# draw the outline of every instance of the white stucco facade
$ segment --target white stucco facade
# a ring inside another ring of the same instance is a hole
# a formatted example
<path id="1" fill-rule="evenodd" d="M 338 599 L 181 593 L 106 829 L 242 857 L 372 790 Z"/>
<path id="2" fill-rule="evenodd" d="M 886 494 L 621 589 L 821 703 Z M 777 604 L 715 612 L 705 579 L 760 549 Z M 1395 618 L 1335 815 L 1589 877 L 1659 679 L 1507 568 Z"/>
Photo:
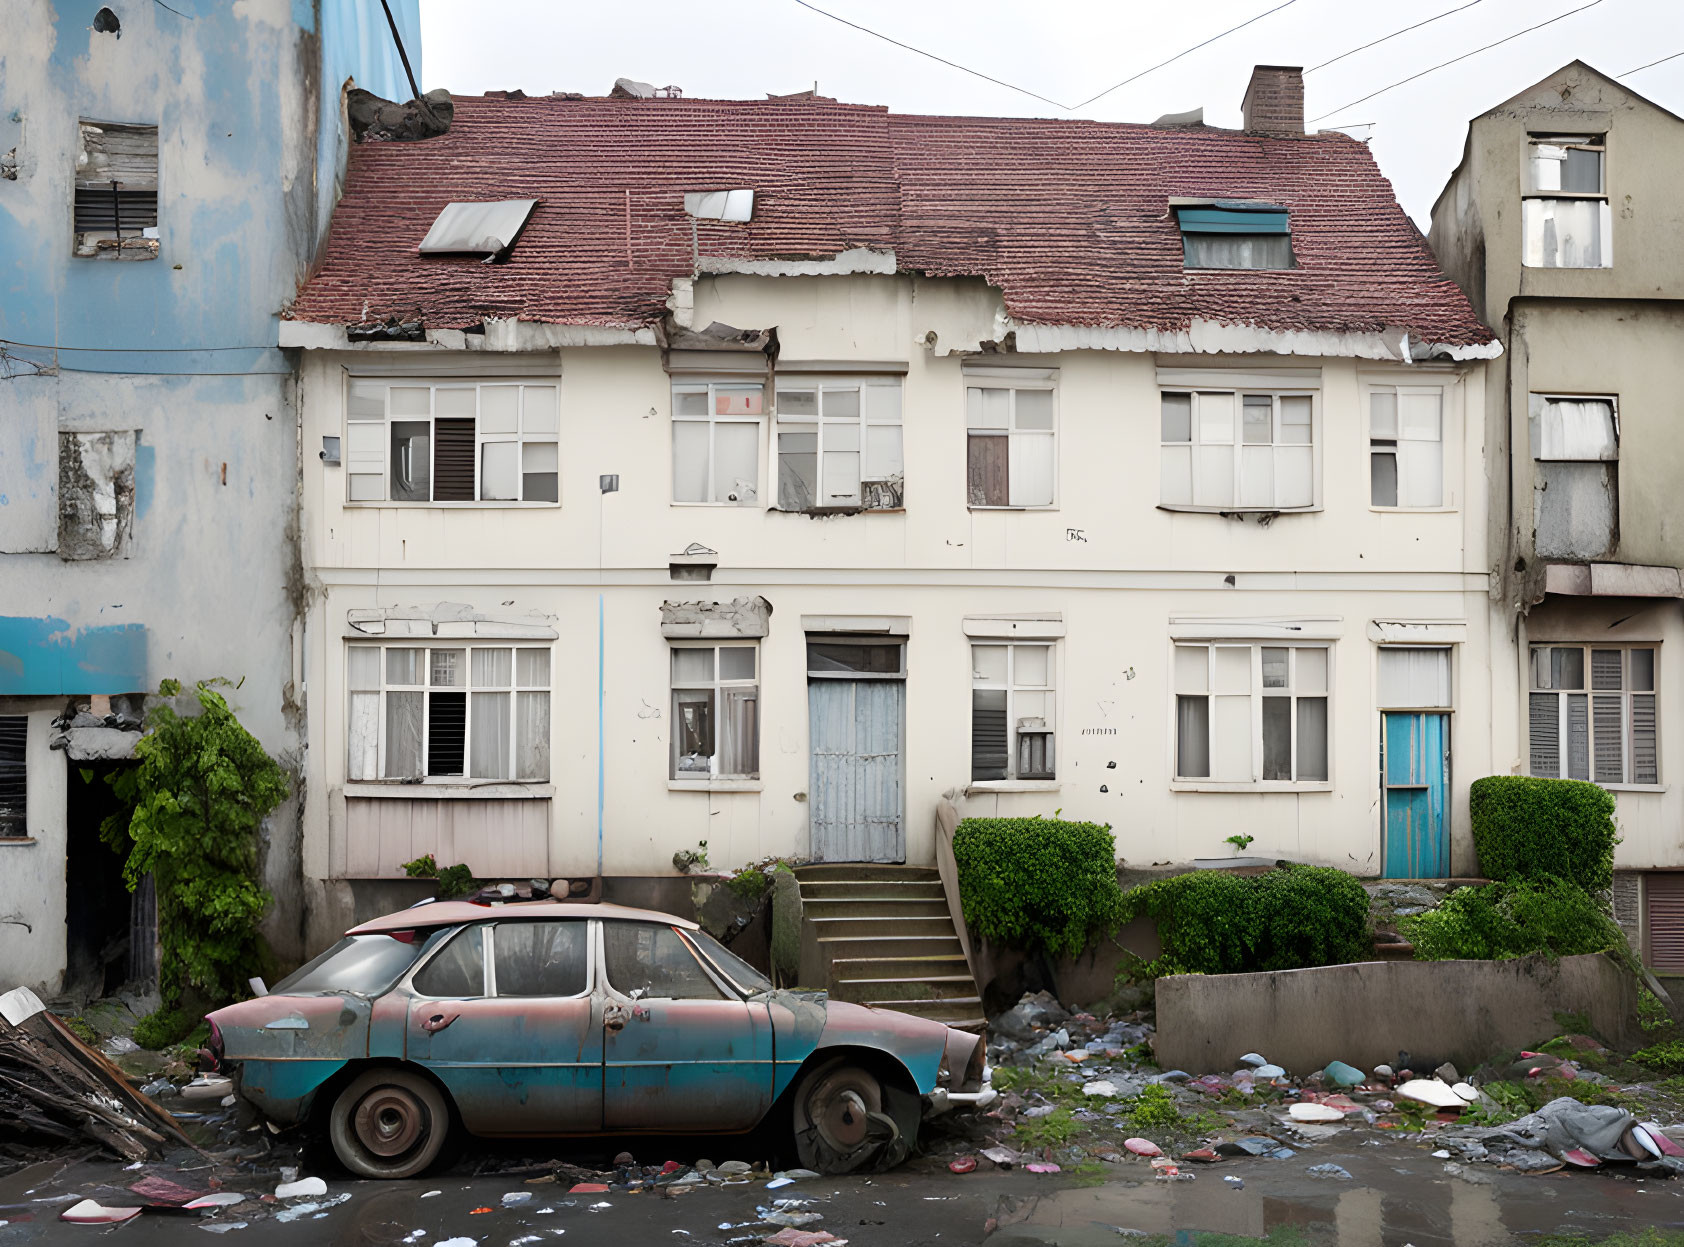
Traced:
<path id="1" fill-rule="evenodd" d="M 905 469 L 902 509 L 816 516 L 777 510 L 777 422 L 770 393 L 758 422 L 758 505 L 675 504 L 672 376 L 656 346 L 585 346 L 512 353 L 416 346 L 303 351 L 299 395 L 304 453 L 302 532 L 311 597 L 304 647 L 309 736 L 303 873 L 319 887 L 401 875 L 400 860 L 445 848 L 486 876 L 591 875 L 599 859 L 607 876 L 672 874 L 672 854 L 704 842 L 715 867 L 814 852 L 808 640 L 840 632 L 905 638 L 900 825 L 905 861 L 933 861 L 932 812 L 943 793 L 956 790 L 963 815 L 1052 815 L 1111 823 L 1120 858 L 1145 865 L 1229 855 L 1228 835 L 1253 835 L 1252 851 L 1383 874 L 1378 653 L 1388 643 L 1449 650 L 1449 872 L 1472 867 L 1465 806 L 1469 780 L 1516 766 L 1515 705 L 1513 642 L 1488 596 L 1482 361 L 1415 363 L 1332 356 L 1170 355 L 1087 349 L 1037 355 L 968 355 L 1001 321 L 996 295 L 982 284 L 891 276 L 775 277 L 732 275 L 697 279 L 691 322 L 778 329 L 780 386 L 804 371 L 899 380 Z M 548 777 L 540 782 L 348 780 L 348 650 L 383 640 L 391 644 L 550 647 Z M 350 465 L 319 458 L 323 437 L 346 439 L 351 384 L 474 378 L 559 385 L 559 504 L 348 502 Z M 1178 778 L 1176 646 L 1217 641 L 1325 645 L 1328 666 L 1326 779 L 1243 782 Z M 1162 391 L 1222 388 L 1307 394 L 1312 414 L 1312 506 L 1276 514 L 1163 507 Z M 758 647 L 758 775 L 710 782 L 673 777 L 671 654 L 662 604 L 758 599 L 771 607 Z M 1032 371 L 1055 391 L 1054 505 L 1022 509 L 971 507 L 967 483 L 967 367 Z M 973 645 L 1007 637 L 1050 644 L 1055 777 L 984 782 L 972 778 Z M 1369 392 L 1401 385 L 1437 390 L 1443 415 L 1442 505 L 1407 512 L 1370 506 Z M 618 491 L 599 492 L 601 475 L 618 475 Z"/>

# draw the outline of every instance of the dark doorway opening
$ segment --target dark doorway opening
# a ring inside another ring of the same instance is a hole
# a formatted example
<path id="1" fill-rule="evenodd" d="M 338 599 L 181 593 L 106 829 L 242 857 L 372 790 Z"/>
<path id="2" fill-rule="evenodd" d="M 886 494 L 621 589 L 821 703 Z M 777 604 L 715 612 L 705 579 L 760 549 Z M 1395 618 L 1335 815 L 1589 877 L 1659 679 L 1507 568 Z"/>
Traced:
<path id="1" fill-rule="evenodd" d="M 143 937 L 144 950 L 137 950 L 133 932 L 146 900 L 141 891 L 131 895 L 123 881 L 123 858 L 103 841 L 100 832 L 104 819 L 125 809 L 111 788 L 108 776 L 131 763 L 83 762 L 67 759 L 67 965 L 64 990 L 67 995 L 95 998 L 114 993 L 135 977 L 138 966 L 132 952 L 144 951 L 146 962 L 151 960 L 150 941 Z"/>

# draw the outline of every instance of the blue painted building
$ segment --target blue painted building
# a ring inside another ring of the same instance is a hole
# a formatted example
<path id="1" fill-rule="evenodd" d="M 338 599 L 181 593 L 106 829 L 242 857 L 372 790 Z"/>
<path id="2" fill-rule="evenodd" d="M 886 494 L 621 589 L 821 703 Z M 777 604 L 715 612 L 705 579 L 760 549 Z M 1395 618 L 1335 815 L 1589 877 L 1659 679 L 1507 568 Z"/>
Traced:
<path id="1" fill-rule="evenodd" d="M 296 776 L 303 746 L 302 585 L 296 542 L 298 424 L 290 359 L 276 346 L 278 318 L 317 255 L 338 190 L 348 140 L 342 98 L 348 80 L 390 100 L 412 95 L 379 0 L 114 0 L 16 0 L 0 44 L 0 963 L 5 981 L 54 992 L 100 990 L 119 977 L 128 914 L 110 885 L 115 857 L 97 844 L 97 821 L 107 806 L 100 770 L 128 753 L 143 695 L 166 677 L 238 681 L 229 698 L 245 723 Z M 266 932 L 283 957 L 296 953 L 301 935 L 297 797 L 271 818 L 263 870 L 277 901 Z M 414 71 L 420 72 L 419 0 L 393 0 L 392 9 Z"/>

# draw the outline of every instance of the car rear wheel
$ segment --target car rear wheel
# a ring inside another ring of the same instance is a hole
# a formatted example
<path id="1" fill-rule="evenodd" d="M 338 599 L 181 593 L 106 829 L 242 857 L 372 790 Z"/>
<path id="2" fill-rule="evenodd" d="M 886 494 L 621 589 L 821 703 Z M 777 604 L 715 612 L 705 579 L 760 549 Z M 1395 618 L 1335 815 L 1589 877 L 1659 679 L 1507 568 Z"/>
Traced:
<path id="1" fill-rule="evenodd" d="M 396 1069 L 374 1069 L 360 1075 L 341 1091 L 330 1112 L 329 1133 L 334 1150 L 342 1164 L 359 1176 L 381 1179 L 407 1178 L 422 1172 L 437 1158 L 449 1132 L 449 1112 L 444 1096 L 430 1081 L 416 1074 Z"/>
<path id="2" fill-rule="evenodd" d="M 885 1091 L 879 1080 L 868 1070 L 843 1058 L 809 1069 L 795 1089 L 792 1105 L 792 1120 L 797 1152 L 803 1166 L 827 1174 L 844 1174 L 864 1170 L 893 1168 L 908 1156 L 915 1141 L 916 1117 L 908 1128 L 885 1108 Z"/>

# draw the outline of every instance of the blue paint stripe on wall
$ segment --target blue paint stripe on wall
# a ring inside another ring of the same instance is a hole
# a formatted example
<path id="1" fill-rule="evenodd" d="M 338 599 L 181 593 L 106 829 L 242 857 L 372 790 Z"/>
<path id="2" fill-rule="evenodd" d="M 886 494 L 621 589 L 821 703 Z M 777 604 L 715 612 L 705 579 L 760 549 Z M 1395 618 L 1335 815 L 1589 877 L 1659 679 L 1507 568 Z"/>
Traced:
<path id="1" fill-rule="evenodd" d="M 141 623 L 72 629 L 62 618 L 0 617 L 0 695 L 112 694 L 144 691 L 147 687 L 147 630 Z"/>

